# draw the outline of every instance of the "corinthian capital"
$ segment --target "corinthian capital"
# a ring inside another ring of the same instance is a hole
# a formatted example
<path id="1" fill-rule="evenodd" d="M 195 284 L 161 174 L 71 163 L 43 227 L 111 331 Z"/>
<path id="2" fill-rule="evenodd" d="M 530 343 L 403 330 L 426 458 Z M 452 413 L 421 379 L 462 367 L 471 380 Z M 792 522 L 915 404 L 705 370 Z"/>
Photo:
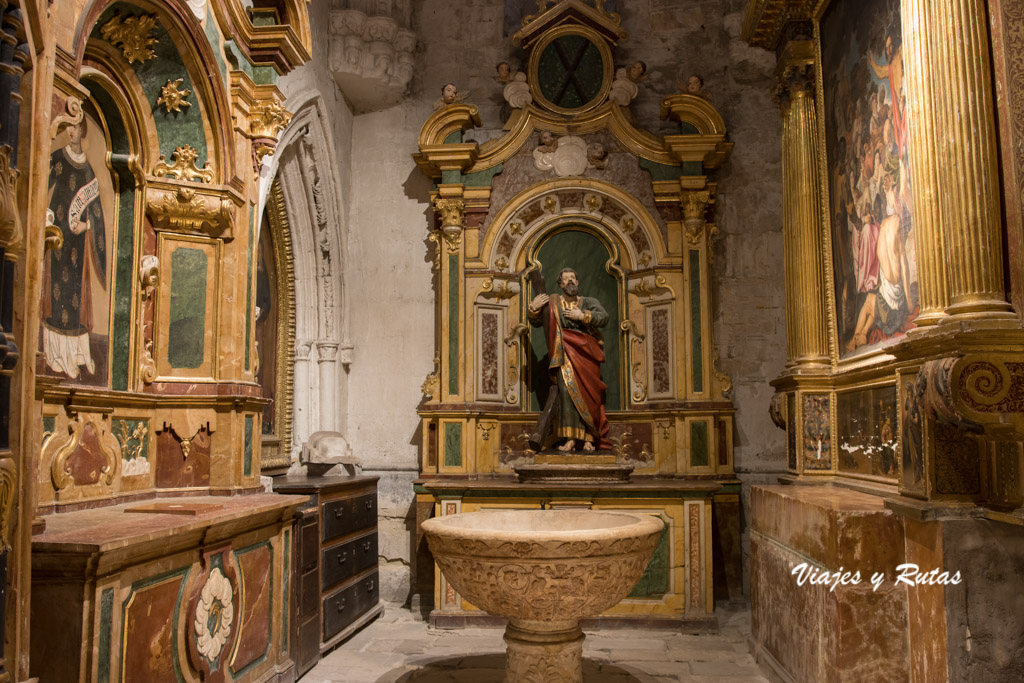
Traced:
<path id="1" fill-rule="evenodd" d="M 435 210 L 441 214 L 441 225 L 442 229 L 453 228 L 457 228 L 461 229 L 463 225 L 465 202 L 461 199 L 444 198 L 437 198 L 435 201 Z"/>

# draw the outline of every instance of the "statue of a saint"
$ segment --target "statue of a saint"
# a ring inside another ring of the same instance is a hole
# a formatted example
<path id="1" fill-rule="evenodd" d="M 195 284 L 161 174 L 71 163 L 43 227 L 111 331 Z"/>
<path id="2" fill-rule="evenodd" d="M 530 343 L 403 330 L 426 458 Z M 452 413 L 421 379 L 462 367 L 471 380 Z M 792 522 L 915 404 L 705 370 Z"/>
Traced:
<path id="1" fill-rule="evenodd" d="M 606 386 L 601 378 L 600 369 L 605 357 L 599 329 L 607 324 L 609 316 L 597 299 L 578 295 L 578 276 L 572 268 L 566 268 L 559 273 L 557 284 L 562 290 L 562 295 L 544 293 L 543 280 L 538 277 L 534 282 L 534 291 L 540 291 L 529 304 L 528 313 L 531 325 L 544 327 L 548 348 L 548 366 L 553 382 L 546 404 L 530 439 L 531 447 L 538 451 L 561 441 L 558 450 L 568 452 L 576 450 L 591 451 L 610 448 L 604 404 Z"/>

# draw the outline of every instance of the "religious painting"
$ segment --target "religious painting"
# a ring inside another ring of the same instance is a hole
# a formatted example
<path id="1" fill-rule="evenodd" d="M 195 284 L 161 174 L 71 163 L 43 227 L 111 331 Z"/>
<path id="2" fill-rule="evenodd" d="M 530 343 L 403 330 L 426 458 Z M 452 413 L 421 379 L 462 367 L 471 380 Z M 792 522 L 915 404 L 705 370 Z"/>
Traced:
<path id="1" fill-rule="evenodd" d="M 261 435 L 275 435 L 275 421 L 276 417 L 278 324 L 279 318 L 276 267 L 269 217 L 265 214 L 258 245 L 256 288 L 256 306 L 255 335 L 258 364 L 255 381 L 261 386 L 262 397 L 269 400 L 269 404 L 264 405 L 261 422 Z"/>
<path id="2" fill-rule="evenodd" d="M 51 148 L 48 203 L 46 222 L 60 230 L 60 246 L 45 253 L 43 270 L 42 321 L 40 338 L 41 374 L 55 375 L 85 385 L 106 386 L 108 382 L 109 332 L 112 263 L 111 258 L 116 212 L 117 179 L 108 166 L 109 143 L 102 120 L 96 109 L 87 102 L 81 122 L 67 126 L 56 137 Z"/>
<path id="3" fill-rule="evenodd" d="M 905 334 L 913 326 L 919 310 L 912 195 L 909 165 L 908 114 L 904 87 L 899 0 L 834 0 L 824 13 L 820 26 L 825 142 L 827 165 L 837 332 L 840 357 L 877 347 Z"/>
<path id="4" fill-rule="evenodd" d="M 902 410 L 901 429 L 901 443 L 902 455 L 901 462 L 902 474 L 901 491 L 906 494 L 922 496 L 926 496 L 926 489 L 924 455 L 924 420 L 920 399 L 917 395 L 916 375 L 905 375 L 901 384 L 901 406 Z"/>
<path id="5" fill-rule="evenodd" d="M 895 385 L 838 393 L 836 401 L 838 442 L 838 468 L 841 473 L 896 479 L 897 475 L 897 393 Z"/>

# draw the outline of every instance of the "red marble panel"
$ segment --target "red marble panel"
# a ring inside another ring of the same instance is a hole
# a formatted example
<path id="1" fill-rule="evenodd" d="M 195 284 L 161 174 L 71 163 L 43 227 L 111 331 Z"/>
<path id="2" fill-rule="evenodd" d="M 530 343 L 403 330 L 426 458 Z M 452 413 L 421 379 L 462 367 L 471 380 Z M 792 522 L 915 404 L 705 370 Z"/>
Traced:
<path id="1" fill-rule="evenodd" d="M 238 640 L 230 665 L 233 672 L 238 672 L 267 653 L 270 643 L 272 572 L 272 559 L 271 548 L 269 544 L 241 553 L 235 553 L 240 568 L 242 592 L 241 601 L 241 622 L 238 634 Z"/>
<path id="2" fill-rule="evenodd" d="M 751 537 L 751 602 L 752 636 L 790 676 L 792 680 L 808 683 L 827 680 L 821 672 L 822 638 L 822 603 L 825 586 L 807 584 L 798 587 L 791 572 L 803 559 L 754 533 Z"/>
<path id="3" fill-rule="evenodd" d="M 211 443 L 212 435 L 202 428 L 188 443 L 187 456 L 182 440 L 169 429 L 159 433 L 157 439 L 156 488 L 202 487 L 209 485 Z"/>
<path id="4" fill-rule="evenodd" d="M 907 590 L 909 639 L 912 644 L 910 652 L 910 680 L 914 683 L 945 682 L 948 678 L 946 616 L 946 588 L 942 585 L 920 585 Z M 906 534 L 906 561 L 922 568 L 938 568 L 944 566 L 943 556 L 942 527 L 941 522 L 922 522 L 907 518 L 905 522 Z"/>
<path id="5" fill-rule="evenodd" d="M 123 681 L 144 681 L 148 683 L 178 683 L 174 668 L 175 653 L 172 646 L 175 608 L 184 575 L 179 575 L 136 591 L 130 599 L 125 615 L 124 632 L 124 662 Z"/>
<path id="6" fill-rule="evenodd" d="M 864 681 L 885 681 L 889 683 L 900 683 L 909 681 L 907 613 L 907 588 L 885 581 L 875 592 L 867 576 L 861 585 L 837 586 L 834 591 L 823 591 L 823 621 L 824 633 L 823 650 L 824 680 L 840 683 L 858 683 Z"/>
<path id="7" fill-rule="evenodd" d="M 97 483 L 100 479 L 102 469 L 107 465 L 107 461 L 100 449 L 99 439 L 94 427 L 90 422 L 84 426 L 79 446 L 68 458 L 66 462 L 66 468 L 74 479 L 75 485 L 87 485 Z"/>

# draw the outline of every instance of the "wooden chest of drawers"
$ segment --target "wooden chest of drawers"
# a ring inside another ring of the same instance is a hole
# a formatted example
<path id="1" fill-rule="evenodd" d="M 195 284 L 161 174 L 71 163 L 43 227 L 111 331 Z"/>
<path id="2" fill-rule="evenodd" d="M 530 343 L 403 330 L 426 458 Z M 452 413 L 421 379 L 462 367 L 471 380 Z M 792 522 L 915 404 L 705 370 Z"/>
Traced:
<path id="1" fill-rule="evenodd" d="M 313 667 L 322 654 L 377 616 L 383 610 L 379 598 L 377 517 L 377 477 L 330 476 L 326 477 L 280 477 L 275 480 L 274 490 L 279 493 L 310 495 L 310 500 L 302 510 L 295 536 L 294 570 L 293 655 L 299 676 Z"/>

